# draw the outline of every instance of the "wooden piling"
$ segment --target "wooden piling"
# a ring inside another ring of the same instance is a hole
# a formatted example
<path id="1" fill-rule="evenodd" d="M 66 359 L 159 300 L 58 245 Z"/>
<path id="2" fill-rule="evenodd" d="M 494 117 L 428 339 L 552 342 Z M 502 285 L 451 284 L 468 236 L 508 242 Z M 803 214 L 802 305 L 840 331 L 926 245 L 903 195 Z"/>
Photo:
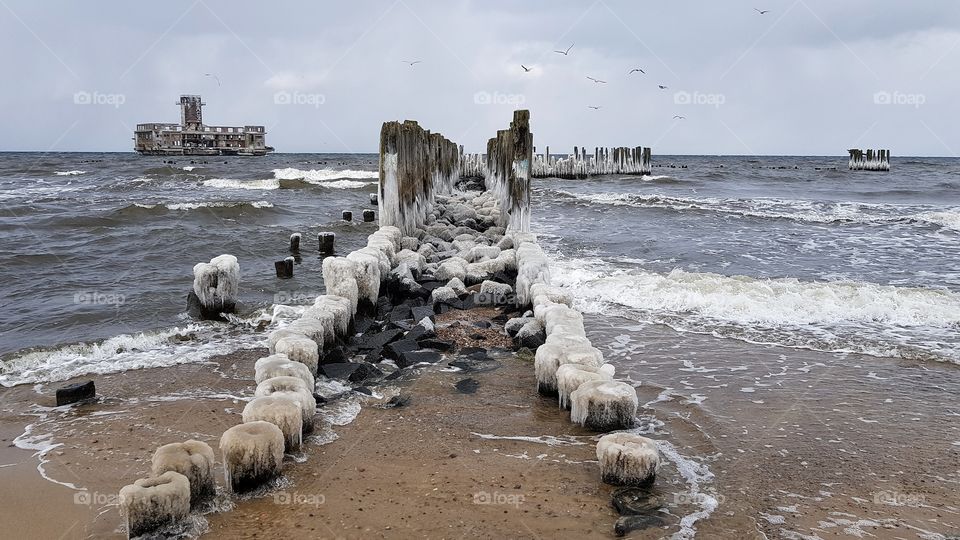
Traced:
<path id="1" fill-rule="evenodd" d="M 351 211 L 346 210 L 342 211 L 342 219 L 345 221 L 352 221 L 352 211 Z"/>
<path id="2" fill-rule="evenodd" d="M 375 220 L 375 213 L 374 211 L 369 209 L 365 209 L 362 214 L 363 216 L 363 221 L 366 222 L 371 222 Z"/>
<path id="3" fill-rule="evenodd" d="M 301 233 L 294 233 L 290 235 L 289 242 L 289 250 L 292 252 L 299 252 L 301 239 Z"/>
<path id="4" fill-rule="evenodd" d="M 335 233 L 331 232 L 322 232 L 318 234 L 319 252 L 323 254 L 332 254 L 334 251 Z"/>
<path id="5" fill-rule="evenodd" d="M 294 258 L 291 256 L 279 261 L 275 261 L 275 268 L 277 277 L 283 279 L 288 279 L 293 277 L 294 265 Z"/>

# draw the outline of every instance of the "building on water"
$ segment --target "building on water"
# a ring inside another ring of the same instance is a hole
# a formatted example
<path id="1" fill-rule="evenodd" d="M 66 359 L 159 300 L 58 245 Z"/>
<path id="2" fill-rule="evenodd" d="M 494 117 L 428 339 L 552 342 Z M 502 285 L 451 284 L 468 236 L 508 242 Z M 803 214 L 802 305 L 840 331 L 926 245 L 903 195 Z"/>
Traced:
<path id="1" fill-rule="evenodd" d="M 181 95 L 179 104 L 181 111 L 181 121 L 179 125 L 167 123 L 146 123 L 137 125 L 134 138 L 136 152 L 145 155 L 200 155 L 205 156 L 222 155 L 261 156 L 275 150 L 265 144 L 265 126 L 208 126 L 202 122 L 202 108 L 205 104 L 199 95 Z"/>

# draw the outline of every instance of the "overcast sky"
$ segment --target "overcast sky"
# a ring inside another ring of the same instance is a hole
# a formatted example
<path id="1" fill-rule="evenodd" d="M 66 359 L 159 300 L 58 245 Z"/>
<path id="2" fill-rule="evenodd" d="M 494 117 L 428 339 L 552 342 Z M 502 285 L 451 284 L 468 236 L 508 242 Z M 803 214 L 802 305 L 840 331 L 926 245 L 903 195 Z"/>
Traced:
<path id="1" fill-rule="evenodd" d="M 267 142 L 281 152 L 376 152 L 382 121 L 411 118 L 476 152 L 496 130 L 504 128 L 516 107 L 530 108 L 535 145 L 565 152 L 575 145 L 651 145 L 655 154 L 784 154 L 845 155 L 848 147 L 889 147 L 894 155 L 956 155 L 960 150 L 960 1 L 779 0 L 727 1 L 429 1 L 411 0 L 312 2 L 213 0 L 148 2 L 0 0 L 0 36 L 3 83 L 0 87 L 0 150 L 128 151 L 136 122 L 178 122 L 177 96 L 182 93 L 200 93 L 205 100 L 204 121 L 216 125 L 264 124 L 268 128 Z M 568 55 L 553 53 L 574 44 Z"/>

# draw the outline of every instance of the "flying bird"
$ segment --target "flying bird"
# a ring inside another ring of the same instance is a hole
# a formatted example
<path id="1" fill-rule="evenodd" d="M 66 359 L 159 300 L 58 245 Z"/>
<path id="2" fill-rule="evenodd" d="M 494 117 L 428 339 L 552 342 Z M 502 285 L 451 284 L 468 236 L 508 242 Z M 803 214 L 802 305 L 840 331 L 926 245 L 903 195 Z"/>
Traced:
<path id="1" fill-rule="evenodd" d="M 628 74 L 631 74 L 635 72 L 639 72 L 645 74 L 645 71 L 639 68 L 634 68 L 629 71 Z"/>
<path id="2" fill-rule="evenodd" d="M 560 54 L 564 54 L 562 55 L 567 56 L 569 52 L 575 44 L 571 44 L 566 50 L 556 50 L 553 52 Z"/>
<path id="3" fill-rule="evenodd" d="M 755 8 L 753 9 L 759 13 L 759 14 L 763 15 L 769 12 L 769 10 L 762 10 Z"/>
<path id="4" fill-rule="evenodd" d="M 588 105 L 588 108 L 596 110 L 598 110 L 602 107 L 600 106 L 596 106 Z"/>
<path id="5" fill-rule="evenodd" d="M 606 81 L 601 80 L 588 76 L 585 77 L 587 78 L 595 83 L 602 84 L 606 84 Z"/>
<path id="6" fill-rule="evenodd" d="M 668 89 L 668 87 L 664 85 L 658 85 L 658 87 L 662 90 Z"/>
<path id="7" fill-rule="evenodd" d="M 684 116 L 679 115 L 675 115 L 674 114 L 673 119 L 686 119 L 686 117 Z"/>
<path id="8" fill-rule="evenodd" d="M 521 66 L 525 72 L 529 72 L 532 71 L 532 67 L 530 68 L 526 67 L 525 65 L 521 64 Z"/>
<path id="9" fill-rule="evenodd" d="M 218 85 L 218 87 L 221 86 L 221 82 L 217 75 L 209 73 L 205 73 L 204 75 L 208 77 L 213 77 L 216 81 Z"/>
<path id="10" fill-rule="evenodd" d="M 412 61 L 402 60 L 402 62 L 407 63 L 410 67 L 415 66 L 413 65 L 423 62 L 420 60 L 416 60 Z"/>

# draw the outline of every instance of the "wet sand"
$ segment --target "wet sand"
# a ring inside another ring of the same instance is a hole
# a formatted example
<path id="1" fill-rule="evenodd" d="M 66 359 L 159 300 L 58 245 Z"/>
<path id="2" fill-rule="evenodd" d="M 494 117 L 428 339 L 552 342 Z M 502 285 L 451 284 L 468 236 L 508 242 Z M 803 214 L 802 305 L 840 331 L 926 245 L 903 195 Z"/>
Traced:
<path id="1" fill-rule="evenodd" d="M 958 453 L 918 433 L 956 428 L 954 417 L 933 418 L 916 409 L 924 398 L 898 410 L 910 420 L 859 411 L 878 395 L 901 397 L 885 386 L 866 392 L 850 375 L 858 361 L 837 364 L 827 373 L 805 373 L 811 377 L 778 384 L 778 359 L 799 367 L 838 361 L 828 355 L 676 333 L 659 326 L 631 329 L 634 348 L 618 341 L 618 321 L 588 320 L 588 332 L 622 374 L 640 380 L 641 430 L 669 444 L 684 461 L 666 460 L 651 496 L 661 504 L 666 528 L 634 532 L 630 538 L 668 537 L 704 509 L 704 493 L 721 502 L 709 516 L 694 523 L 699 538 L 846 538 L 944 538 L 957 532 Z M 210 538 L 318 537 L 323 538 L 417 537 L 434 538 L 612 538 L 616 515 L 609 502 L 614 488 L 600 483 L 592 434 L 571 425 L 553 400 L 536 396 L 531 359 L 510 355 L 500 359 L 501 368 L 481 373 L 456 372 L 440 366 L 422 369 L 419 376 L 392 381 L 381 393 L 401 391 L 412 399 L 405 407 L 379 408 L 383 400 L 368 399 L 352 424 L 322 429 L 298 461 L 287 459 L 283 483 L 270 493 L 237 501 L 232 511 L 206 514 Z M 1 490 L 0 523 L 13 524 L 20 538 L 122 538 L 121 519 L 114 500 L 119 488 L 148 473 L 150 457 L 157 445 L 193 437 L 216 447 L 221 432 L 239 421 L 240 410 L 253 392 L 253 362 L 267 351 L 255 349 L 215 358 L 211 362 L 96 376 L 101 402 L 76 407 L 52 408 L 53 392 L 60 384 L 0 389 L 0 434 L 3 440 L 0 479 L 18 488 Z M 29 424 L 32 435 L 53 433 L 43 469 L 48 477 L 83 489 L 77 490 L 41 478 L 33 452 L 10 446 Z M 453 385 L 469 376 L 480 384 L 475 394 L 461 394 Z M 949 372 L 925 373 L 930 387 L 942 385 Z M 867 358 L 879 378 L 895 369 Z M 850 414 L 879 422 L 848 424 Z M 893 504 L 885 504 L 876 493 L 890 492 Z M 677 465 L 698 467 L 692 475 Z M 341 402 L 330 410 L 348 410 Z"/>

